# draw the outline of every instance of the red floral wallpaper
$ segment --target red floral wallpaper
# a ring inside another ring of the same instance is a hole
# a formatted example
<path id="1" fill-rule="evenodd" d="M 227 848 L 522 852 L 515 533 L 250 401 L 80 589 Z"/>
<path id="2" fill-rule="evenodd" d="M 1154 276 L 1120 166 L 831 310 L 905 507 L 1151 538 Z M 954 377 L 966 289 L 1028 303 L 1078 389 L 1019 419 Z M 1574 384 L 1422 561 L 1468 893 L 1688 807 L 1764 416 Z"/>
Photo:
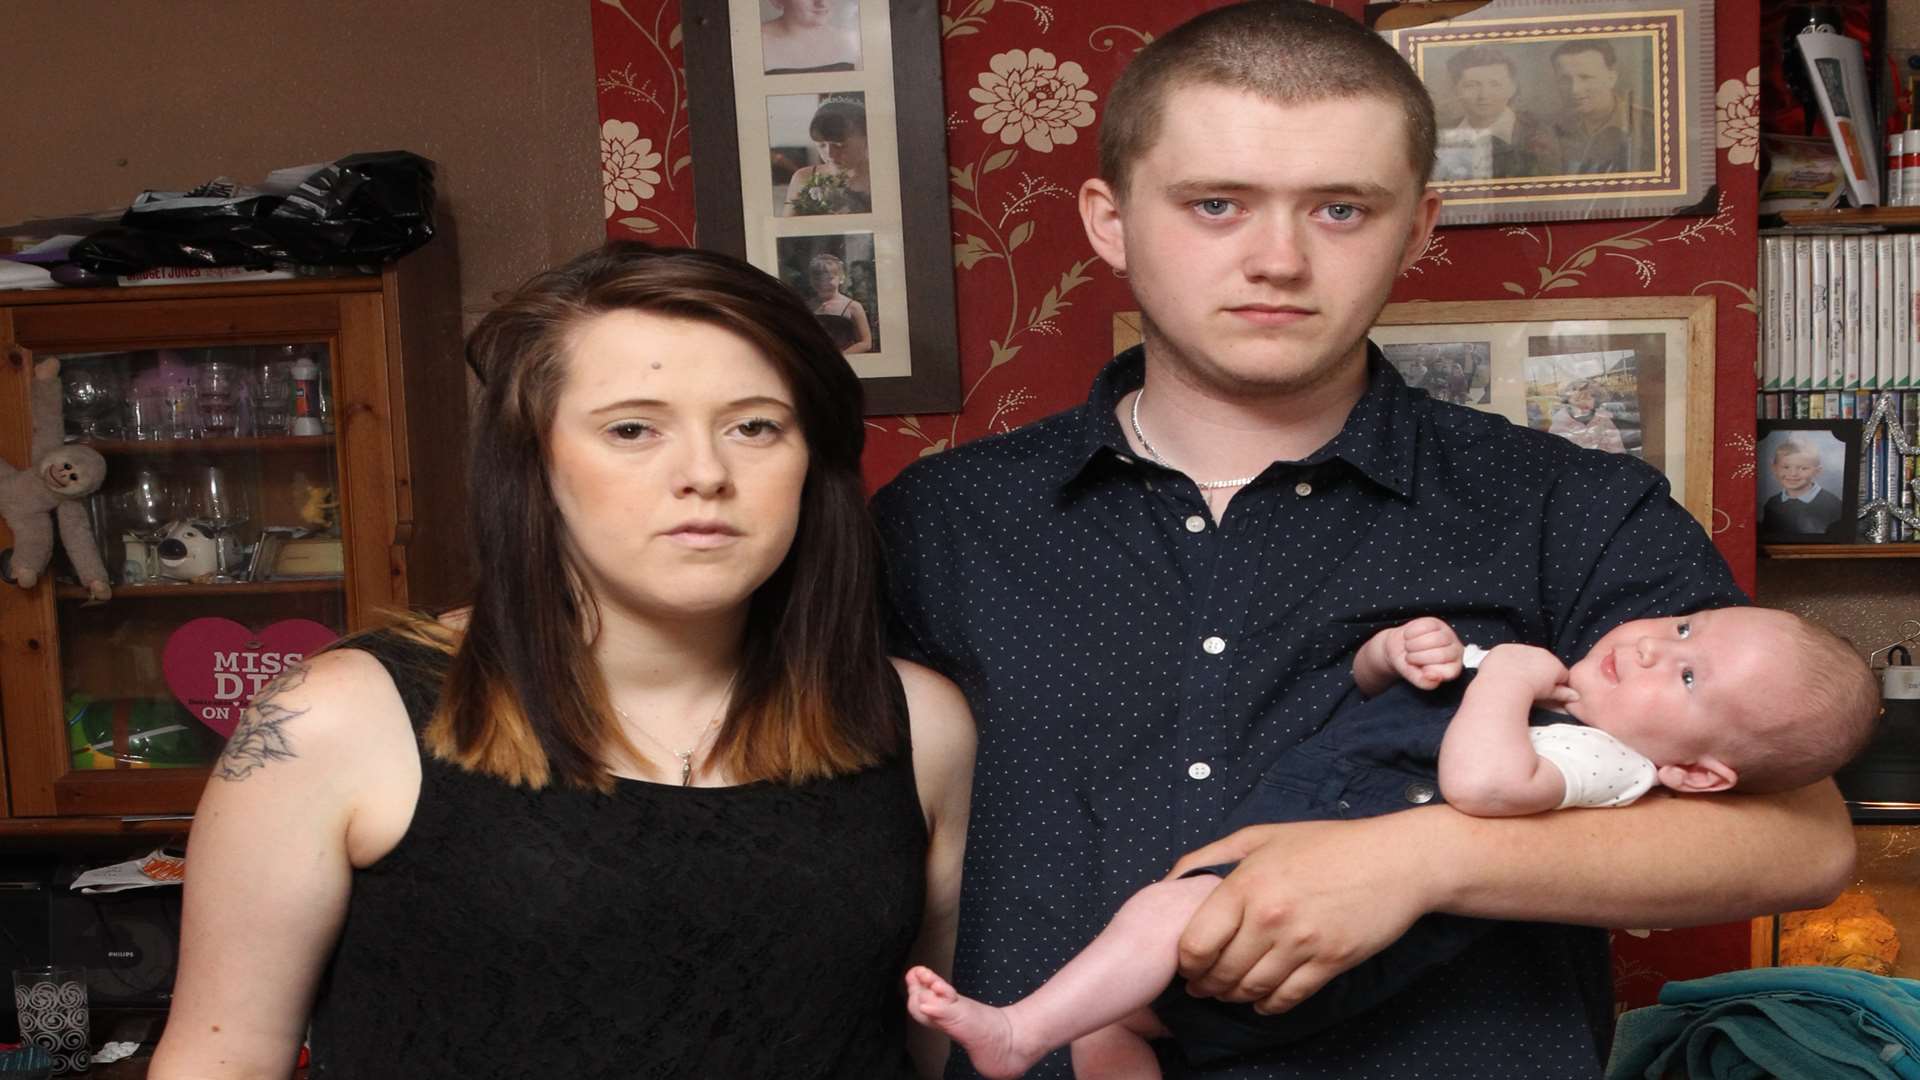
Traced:
<path id="1" fill-rule="evenodd" d="M 1073 204 L 1078 184 L 1095 171 L 1094 137 L 1108 87 L 1131 56 L 1157 33 L 1219 3 L 1209 0 L 1051 0 L 941 0 L 956 292 L 965 405 L 957 414 L 869 418 L 868 480 L 876 487 L 912 461 L 966 440 L 1018 426 L 1082 401 L 1092 376 L 1110 355 L 1113 313 L 1134 307 L 1125 283 L 1091 255 Z M 1717 364 L 1713 533 L 1742 583 L 1751 588 L 1754 570 L 1753 489 L 1758 33 L 1758 0 L 1732 0 L 1715 8 L 1719 206 L 1712 216 L 1442 230 L 1396 292 L 1395 300 L 1708 295 L 1717 300 Z M 593 13 L 607 235 L 674 243 L 697 242 L 680 37 L 678 0 L 594 0 Z M 1684 931 L 1638 931 L 1617 935 L 1616 980 L 1623 1006 L 1646 1003 L 1666 978 L 1686 978 L 1747 965 L 1747 927 L 1743 924 Z M 1357 16 L 1360 4 L 1343 0 L 1337 5 Z"/>

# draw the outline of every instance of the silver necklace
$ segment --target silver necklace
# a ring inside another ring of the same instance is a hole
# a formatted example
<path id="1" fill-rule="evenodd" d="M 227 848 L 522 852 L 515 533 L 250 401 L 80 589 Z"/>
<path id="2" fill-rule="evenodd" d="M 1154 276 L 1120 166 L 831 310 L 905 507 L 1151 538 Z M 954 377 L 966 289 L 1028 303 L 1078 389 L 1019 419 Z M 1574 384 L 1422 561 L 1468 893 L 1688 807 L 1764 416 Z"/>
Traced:
<path id="1" fill-rule="evenodd" d="M 648 740 L 675 757 L 680 765 L 680 787 L 690 787 L 694 768 L 694 758 L 703 748 L 709 735 L 713 732 L 724 710 L 724 701 L 722 706 L 701 730 L 694 744 L 686 750 L 677 750 L 632 721 L 629 712 L 615 705 L 614 710 L 620 717 L 627 727 L 639 733 Z"/>
<path id="2" fill-rule="evenodd" d="M 1140 402 L 1144 395 L 1144 388 L 1136 393 L 1131 409 L 1131 426 L 1134 435 L 1149 457 L 1159 465 L 1175 471 L 1180 471 L 1163 457 L 1148 440 L 1140 424 L 1139 415 Z M 1209 481 L 1199 480 L 1193 481 L 1198 488 L 1205 490 L 1213 490 L 1239 488 L 1247 485 L 1257 478 L 1258 474 L 1241 478 Z"/>

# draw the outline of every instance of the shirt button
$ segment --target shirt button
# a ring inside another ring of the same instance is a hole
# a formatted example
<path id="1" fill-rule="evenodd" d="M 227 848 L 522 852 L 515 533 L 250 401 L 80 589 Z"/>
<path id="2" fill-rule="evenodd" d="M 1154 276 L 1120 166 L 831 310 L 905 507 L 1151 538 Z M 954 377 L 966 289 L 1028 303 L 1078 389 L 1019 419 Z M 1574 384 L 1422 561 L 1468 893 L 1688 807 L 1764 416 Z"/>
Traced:
<path id="1" fill-rule="evenodd" d="M 1211 774 L 1211 766 L 1205 762 L 1194 762 L 1188 768 L 1187 773 L 1192 780 L 1206 780 Z"/>
<path id="2" fill-rule="evenodd" d="M 1413 805 L 1425 804 L 1432 801 L 1436 794 L 1436 790 L 1431 784 L 1424 782 L 1416 782 L 1408 784 L 1404 791 L 1405 800 Z"/>
<path id="3" fill-rule="evenodd" d="M 1192 515 L 1187 518 L 1185 522 L 1185 526 L 1188 531 L 1192 533 L 1199 533 L 1204 531 L 1206 527 L 1206 519 L 1199 515 Z"/>
<path id="4" fill-rule="evenodd" d="M 1296 484 L 1294 488 L 1296 495 L 1304 497 L 1311 494 L 1312 490 L 1312 486 L 1309 482 L 1303 481 Z"/>
<path id="5" fill-rule="evenodd" d="M 1226 648 L 1226 642 L 1219 636 L 1210 636 L 1204 640 L 1202 644 L 1203 650 L 1209 654 L 1218 655 L 1224 652 Z"/>

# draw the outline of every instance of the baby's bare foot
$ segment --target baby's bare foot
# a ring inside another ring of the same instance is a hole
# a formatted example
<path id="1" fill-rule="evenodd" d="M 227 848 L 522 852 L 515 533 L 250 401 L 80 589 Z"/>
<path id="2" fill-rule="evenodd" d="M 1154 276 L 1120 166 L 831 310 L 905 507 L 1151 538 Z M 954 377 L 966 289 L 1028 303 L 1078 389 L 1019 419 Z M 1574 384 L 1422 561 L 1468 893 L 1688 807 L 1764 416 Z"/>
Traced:
<path id="1" fill-rule="evenodd" d="M 958 994 L 950 984 L 926 967 L 916 966 L 906 974 L 908 1010 L 915 1021 L 941 1031 L 966 1050 L 973 1069 L 990 1080 L 1012 1080 L 1024 1074 L 1041 1056 L 1041 1052 L 1023 1051 L 1017 1047 L 1013 1026 L 1003 1009 L 992 1007 Z"/>

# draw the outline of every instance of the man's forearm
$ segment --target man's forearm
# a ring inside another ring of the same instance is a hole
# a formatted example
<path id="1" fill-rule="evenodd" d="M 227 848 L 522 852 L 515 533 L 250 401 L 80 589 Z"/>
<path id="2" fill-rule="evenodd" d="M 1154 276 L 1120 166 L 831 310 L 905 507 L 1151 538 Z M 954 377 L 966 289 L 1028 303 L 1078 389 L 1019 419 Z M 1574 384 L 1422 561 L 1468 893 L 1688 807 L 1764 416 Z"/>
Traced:
<path id="1" fill-rule="evenodd" d="M 1828 903 L 1851 879 L 1855 847 L 1845 808 L 1831 782 L 1774 796 L 1726 795 L 1648 798 L 1625 808 L 1559 811 L 1517 818 L 1473 818 L 1446 807 L 1424 808 L 1394 816 L 1409 819 L 1400 849 L 1413 854 L 1437 889 L 1432 909 L 1479 917 L 1609 926 L 1683 926 L 1735 920 Z"/>

